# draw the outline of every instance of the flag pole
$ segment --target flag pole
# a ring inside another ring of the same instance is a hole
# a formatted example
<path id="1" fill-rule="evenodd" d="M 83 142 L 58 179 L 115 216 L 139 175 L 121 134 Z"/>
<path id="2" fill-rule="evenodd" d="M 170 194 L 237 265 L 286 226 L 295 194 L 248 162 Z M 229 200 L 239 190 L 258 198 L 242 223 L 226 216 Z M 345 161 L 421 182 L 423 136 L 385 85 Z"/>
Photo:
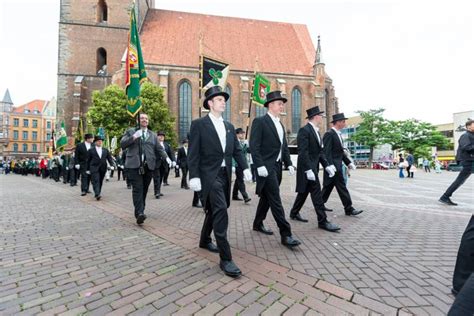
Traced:
<path id="1" fill-rule="evenodd" d="M 247 140 L 248 138 L 248 133 L 250 124 L 251 114 L 253 99 L 253 94 L 255 82 L 255 79 L 258 68 L 258 57 L 257 55 L 255 59 L 254 72 L 254 76 L 253 78 L 251 87 L 250 92 L 249 105 L 248 109 L 247 122 L 245 139 Z"/>
<path id="2" fill-rule="evenodd" d="M 199 117 L 201 117 L 202 108 L 201 105 L 202 92 L 203 74 L 202 75 L 203 68 L 203 36 L 202 32 L 200 32 L 199 41 Z"/>

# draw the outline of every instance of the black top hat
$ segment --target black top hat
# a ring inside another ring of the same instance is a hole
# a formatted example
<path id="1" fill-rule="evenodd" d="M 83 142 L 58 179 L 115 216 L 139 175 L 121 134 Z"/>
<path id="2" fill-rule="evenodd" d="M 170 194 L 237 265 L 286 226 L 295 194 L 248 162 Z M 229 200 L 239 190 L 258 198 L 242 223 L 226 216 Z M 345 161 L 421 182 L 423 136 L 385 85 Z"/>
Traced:
<path id="1" fill-rule="evenodd" d="M 307 114 L 307 117 L 305 118 L 309 119 L 317 115 L 320 115 L 325 112 L 324 111 L 320 111 L 319 106 L 314 106 L 316 107 L 308 108 L 310 109 L 306 110 Z"/>
<path id="2" fill-rule="evenodd" d="M 219 86 L 211 86 L 205 93 L 205 99 L 203 103 L 203 106 L 204 108 L 209 110 L 208 101 L 217 96 L 224 96 L 226 102 L 229 98 L 229 94 L 224 91 L 221 90 L 223 89 Z"/>
<path id="3" fill-rule="evenodd" d="M 85 139 L 95 138 L 94 137 L 94 135 L 89 133 L 85 134 L 84 140 Z"/>
<path id="4" fill-rule="evenodd" d="M 273 91 L 269 92 L 266 96 L 266 101 L 264 104 L 265 107 L 268 107 L 268 104 L 274 101 L 281 100 L 285 103 L 287 102 L 287 99 L 281 95 L 281 91 L 276 90 L 278 91 Z"/>
<path id="5" fill-rule="evenodd" d="M 166 136 L 165 132 L 163 131 L 159 131 L 157 134 L 157 136 Z"/>
<path id="6" fill-rule="evenodd" d="M 102 140 L 103 141 L 104 140 L 102 136 L 98 135 L 97 134 L 94 138 L 94 142 L 99 141 L 97 140 Z"/>
<path id="7" fill-rule="evenodd" d="M 245 133 L 245 131 L 241 128 L 237 128 L 235 131 L 236 135 L 237 134 Z"/>
<path id="8" fill-rule="evenodd" d="M 332 120 L 331 122 L 333 123 L 337 121 L 346 120 L 347 120 L 347 119 L 344 114 L 345 113 L 337 113 L 332 116 Z"/>
<path id="9" fill-rule="evenodd" d="M 187 140 L 186 138 L 182 140 L 181 143 L 184 144 L 188 143 L 188 138 Z"/>

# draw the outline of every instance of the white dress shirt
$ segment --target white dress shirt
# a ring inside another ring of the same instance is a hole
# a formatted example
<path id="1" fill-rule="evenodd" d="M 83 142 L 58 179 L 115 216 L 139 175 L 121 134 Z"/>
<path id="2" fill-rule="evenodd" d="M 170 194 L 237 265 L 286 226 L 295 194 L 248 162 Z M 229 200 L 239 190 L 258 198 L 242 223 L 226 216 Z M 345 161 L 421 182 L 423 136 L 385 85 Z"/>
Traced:
<path id="1" fill-rule="evenodd" d="M 142 141 L 145 141 L 146 140 L 148 135 L 147 128 L 143 129 L 142 130 Z M 142 153 L 142 161 L 144 162 L 146 158 L 144 153 Z"/>
<path id="2" fill-rule="evenodd" d="M 323 147 L 320 137 L 319 132 L 319 128 L 316 126 L 311 122 L 309 122 L 313 128 L 315 132 L 316 136 L 317 134 L 318 143 L 319 143 L 321 147 Z"/>
<path id="3" fill-rule="evenodd" d="M 221 117 L 217 118 L 211 113 L 208 114 L 215 128 L 219 138 L 222 148 L 223 152 L 225 152 L 226 142 L 226 131 L 223 118 Z M 221 165 L 221 167 L 225 167 L 226 166 L 224 158 Z"/>
<path id="4" fill-rule="evenodd" d="M 279 139 L 281 143 L 280 151 L 278 157 L 276 161 L 280 161 L 281 160 L 282 152 L 281 148 L 283 145 L 283 141 L 284 133 L 282 125 L 280 122 L 280 118 L 279 117 L 275 117 L 271 114 L 268 111 L 267 113 L 272 120 L 276 128 L 278 133 Z"/>
<path id="5" fill-rule="evenodd" d="M 85 142 L 86 150 L 88 151 L 91 147 L 91 143 L 87 142 Z"/>
<path id="6" fill-rule="evenodd" d="M 341 145 L 344 149 L 344 143 L 342 137 L 342 133 L 334 127 L 331 128 L 337 133 L 337 134 L 341 143 Z"/>
<path id="7" fill-rule="evenodd" d="M 102 147 L 96 146 L 95 148 L 98 154 L 99 158 L 103 157 L 102 156 Z"/>

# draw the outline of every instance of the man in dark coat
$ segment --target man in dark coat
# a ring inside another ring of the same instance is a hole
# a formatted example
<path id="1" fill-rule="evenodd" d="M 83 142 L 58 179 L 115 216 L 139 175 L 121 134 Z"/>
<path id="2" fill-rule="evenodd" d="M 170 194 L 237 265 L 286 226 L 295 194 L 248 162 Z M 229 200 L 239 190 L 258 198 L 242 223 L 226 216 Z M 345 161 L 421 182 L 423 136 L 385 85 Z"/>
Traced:
<path id="1" fill-rule="evenodd" d="M 189 189 L 189 187 L 187 183 L 188 167 L 187 159 L 188 145 L 188 141 L 189 140 L 185 139 L 182 142 L 182 147 L 178 149 L 177 162 L 176 168 L 177 167 L 181 168 L 182 171 L 181 188 L 185 189 Z"/>
<path id="2" fill-rule="evenodd" d="M 307 110 L 307 115 L 308 123 L 298 131 L 297 139 L 298 151 L 298 162 L 296 192 L 298 193 L 290 213 L 291 219 L 303 222 L 308 222 L 299 213 L 305 202 L 308 194 L 311 194 L 311 199 L 317 215 L 318 223 L 319 228 L 332 232 L 338 231 L 341 228 L 337 225 L 327 221 L 326 208 L 322 199 L 321 189 L 318 176 L 320 162 L 330 176 L 334 176 L 335 172 L 335 166 L 329 166 L 324 154 L 322 138 L 320 134 L 318 125 L 322 122 L 322 115 L 325 111 L 320 111 L 319 107 L 315 106 Z"/>
<path id="3" fill-rule="evenodd" d="M 453 285 L 452 292 L 456 295 L 463 287 L 466 281 L 470 275 L 474 273 L 474 214 L 470 220 L 463 234 L 459 248 L 455 267 L 453 277 Z"/>
<path id="4" fill-rule="evenodd" d="M 89 149 L 89 156 L 87 166 L 87 174 L 91 176 L 91 179 L 96 200 L 100 200 L 101 196 L 101 191 L 103 183 L 104 178 L 107 171 L 107 160 L 113 169 L 115 165 L 110 153 L 107 148 L 102 148 L 103 138 L 100 136 L 96 136 L 94 139 L 94 146 Z"/>
<path id="5" fill-rule="evenodd" d="M 89 192 L 90 180 L 91 182 L 90 176 L 86 173 L 87 169 L 87 166 L 89 150 L 91 148 L 94 137 L 92 134 L 85 134 L 85 141 L 77 146 L 75 152 L 75 158 L 76 162 L 75 166 L 76 170 L 80 170 L 81 180 L 81 196 L 85 196 Z"/>
<path id="6" fill-rule="evenodd" d="M 159 143 L 155 133 L 148 129 L 148 115 L 142 112 L 139 116 L 140 127 L 136 129 L 134 127 L 127 130 L 121 140 L 121 148 L 126 151 L 125 167 L 127 170 L 127 179 L 130 179 L 132 186 L 132 196 L 133 200 L 135 217 L 138 225 L 142 225 L 146 218 L 145 211 L 145 204 L 147 192 L 154 172 L 157 165 L 161 159 L 165 159 L 171 165 L 171 161 L 167 156 L 163 148 Z"/>
<path id="7" fill-rule="evenodd" d="M 459 144 L 456 157 L 456 160 L 461 162 L 462 166 L 462 169 L 455 180 L 441 197 L 439 200 L 442 203 L 455 206 L 458 203 L 454 203 L 450 198 L 455 191 L 469 178 L 471 174 L 474 170 L 474 120 L 468 120 L 465 125 L 467 130 L 460 138 L 458 142 Z"/>
<path id="8" fill-rule="evenodd" d="M 235 180 L 232 192 L 232 199 L 238 201 L 242 201 L 238 195 L 239 191 L 242 195 L 245 204 L 250 203 L 251 199 L 246 191 L 246 189 L 243 177 L 243 169 L 238 165 L 234 166 L 236 179 Z M 236 128 L 236 134 L 242 149 L 243 154 L 246 160 L 247 160 L 248 149 L 248 145 L 245 139 L 245 131 L 241 128 Z"/>
<path id="9" fill-rule="evenodd" d="M 166 159 L 162 159 L 161 162 L 156 162 L 158 163 L 153 177 L 155 198 L 158 199 L 162 196 L 161 189 L 162 184 L 165 186 L 169 185 L 167 181 L 170 169 L 176 165 L 175 161 L 175 157 L 170 145 L 164 141 L 165 137 L 165 133 L 161 131 L 157 133 L 157 135 L 159 144 L 163 147 L 165 152 L 166 152 L 167 156 L 171 161 L 171 166 L 166 161 Z"/>
<path id="10" fill-rule="evenodd" d="M 280 113 L 283 111 L 287 99 L 282 96 L 280 91 L 274 91 L 267 94 L 265 105 L 268 109 L 267 114 L 253 120 L 251 129 L 250 144 L 252 159 L 257 169 L 257 180 L 256 193 L 260 198 L 253 224 L 253 230 L 272 236 L 273 232 L 265 227 L 263 222 L 270 207 L 274 218 L 279 228 L 282 244 L 290 248 L 300 245 L 300 242 L 292 237 L 291 227 L 285 218 L 284 208 L 281 201 L 279 188 L 282 178 L 282 161 L 288 167 L 290 175 L 294 175 L 295 171 L 291 161 L 285 133 L 285 129 L 279 118 Z"/>
<path id="11" fill-rule="evenodd" d="M 351 216 L 357 215 L 363 212 L 362 210 L 356 210 L 352 205 L 352 201 L 348 190 L 345 183 L 342 168 L 343 161 L 347 165 L 349 169 L 355 170 L 356 168 L 349 158 L 344 153 L 344 148 L 343 141 L 340 130 L 342 130 L 346 125 L 346 119 L 343 113 L 338 113 L 333 115 L 332 120 L 333 127 L 328 131 L 325 134 L 323 138 L 324 152 L 329 165 L 335 166 L 335 175 L 332 177 L 325 172 L 324 176 L 322 194 L 323 202 L 326 203 L 334 187 L 335 187 L 343 204 L 346 215 Z"/>
<path id="12" fill-rule="evenodd" d="M 209 115 L 195 120 L 191 123 L 188 156 L 188 164 L 190 176 L 190 188 L 194 191 L 201 191 L 202 200 L 205 204 L 206 214 L 201 233 L 199 246 L 220 254 L 220 267 L 226 275 L 233 277 L 239 277 L 242 273 L 232 260 L 230 245 L 227 239 L 228 219 L 227 209 L 230 205 L 230 198 L 232 167 L 232 157 L 244 170 L 244 176 L 247 181 L 251 179 L 251 174 L 238 142 L 233 125 L 223 120 L 222 114 L 225 110 L 226 101 L 230 96 L 218 86 L 213 86 L 206 91 L 203 107 L 210 110 Z M 217 247 L 213 244 L 210 236 L 213 229 L 216 240 Z"/>

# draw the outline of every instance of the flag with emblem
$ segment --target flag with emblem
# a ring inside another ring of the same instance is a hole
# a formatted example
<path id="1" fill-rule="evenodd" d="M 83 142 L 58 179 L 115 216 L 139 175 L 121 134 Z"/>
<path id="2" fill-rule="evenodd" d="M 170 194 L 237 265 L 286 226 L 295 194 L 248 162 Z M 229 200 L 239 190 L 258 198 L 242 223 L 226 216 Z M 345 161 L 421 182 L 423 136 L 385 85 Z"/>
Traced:
<path id="1" fill-rule="evenodd" d="M 142 104 L 140 98 L 140 84 L 147 79 L 139 38 L 137 27 L 135 12 L 135 8 L 133 7 L 130 13 L 130 22 L 129 39 L 126 57 L 126 92 L 128 101 L 127 104 L 127 113 L 133 117 L 141 110 Z"/>
<path id="2" fill-rule="evenodd" d="M 256 103 L 257 105 L 262 106 L 263 106 L 266 100 L 266 96 L 267 94 L 270 90 L 270 82 L 267 78 L 262 75 L 258 73 L 255 76 L 255 77 L 252 96 L 252 101 Z"/>
<path id="3" fill-rule="evenodd" d="M 201 56 L 200 70 L 200 80 L 201 84 L 200 86 L 202 95 L 208 89 L 213 86 L 221 86 L 222 90 L 225 90 L 228 76 L 230 68 L 228 63 L 209 58 L 205 56 Z"/>
<path id="4" fill-rule="evenodd" d="M 55 140 L 56 150 L 61 151 L 67 144 L 68 143 L 67 136 L 65 129 L 65 125 L 64 120 L 61 124 L 61 128 L 57 131 L 56 136 L 56 142 Z"/>

